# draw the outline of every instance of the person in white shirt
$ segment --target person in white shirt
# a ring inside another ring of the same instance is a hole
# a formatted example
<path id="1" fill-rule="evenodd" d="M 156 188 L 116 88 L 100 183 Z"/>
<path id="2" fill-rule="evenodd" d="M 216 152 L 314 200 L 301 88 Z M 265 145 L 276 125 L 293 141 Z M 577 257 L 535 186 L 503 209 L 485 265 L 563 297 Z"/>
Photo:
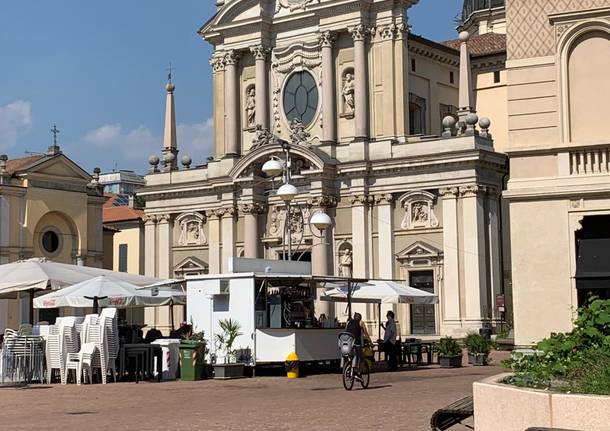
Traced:
<path id="1" fill-rule="evenodd" d="M 387 319 L 386 325 L 382 324 L 382 327 L 385 331 L 383 342 L 383 348 L 385 353 L 386 361 L 388 362 L 388 366 L 390 370 L 397 370 L 397 361 L 395 344 L 396 344 L 397 333 L 396 324 L 394 319 L 394 315 L 393 311 L 389 310 L 386 315 Z"/>

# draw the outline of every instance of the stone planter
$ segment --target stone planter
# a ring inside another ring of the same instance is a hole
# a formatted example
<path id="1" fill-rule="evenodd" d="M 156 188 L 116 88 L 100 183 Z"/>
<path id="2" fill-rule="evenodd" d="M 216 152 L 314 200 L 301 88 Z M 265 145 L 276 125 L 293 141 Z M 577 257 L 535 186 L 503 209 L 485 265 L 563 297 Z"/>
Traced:
<path id="1" fill-rule="evenodd" d="M 439 363 L 441 368 L 454 368 L 461 367 L 462 365 L 462 355 L 459 355 L 450 357 L 444 356 L 439 356 Z"/>
<path id="2" fill-rule="evenodd" d="M 488 365 L 488 362 L 489 354 L 481 353 L 468 353 L 468 363 L 472 365 L 479 366 L 484 366 Z"/>
<path id="3" fill-rule="evenodd" d="M 522 431 L 531 427 L 544 427 L 564 429 L 595 431 L 609 431 L 610 417 L 610 396 L 602 396 L 575 394 L 567 394 L 516 387 L 499 383 L 511 374 L 501 374 L 473 384 L 475 428 L 478 431 Z"/>
<path id="4" fill-rule="evenodd" d="M 214 364 L 214 379 L 233 379 L 240 378 L 244 377 L 244 364 L 238 364 Z"/>

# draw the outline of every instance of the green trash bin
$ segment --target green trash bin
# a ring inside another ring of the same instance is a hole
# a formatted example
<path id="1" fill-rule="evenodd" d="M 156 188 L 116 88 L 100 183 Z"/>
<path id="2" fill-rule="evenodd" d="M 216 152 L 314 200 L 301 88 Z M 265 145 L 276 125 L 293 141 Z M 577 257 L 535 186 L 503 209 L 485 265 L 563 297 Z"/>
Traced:
<path id="1" fill-rule="evenodd" d="M 188 340 L 182 340 L 179 346 L 180 352 L 180 366 L 181 380 L 191 381 L 202 380 L 205 364 L 205 342 Z"/>

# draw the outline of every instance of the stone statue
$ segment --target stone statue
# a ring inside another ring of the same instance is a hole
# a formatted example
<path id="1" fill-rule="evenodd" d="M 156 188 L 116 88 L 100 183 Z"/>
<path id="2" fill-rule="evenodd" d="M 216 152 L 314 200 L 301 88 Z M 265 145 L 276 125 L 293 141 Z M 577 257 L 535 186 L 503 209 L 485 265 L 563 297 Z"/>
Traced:
<path id="1" fill-rule="evenodd" d="M 348 114 L 352 114 L 355 109 L 355 101 L 354 97 L 355 85 L 353 75 L 350 73 L 346 74 L 342 90 L 342 94 L 344 99 L 344 113 Z"/>
<path id="2" fill-rule="evenodd" d="M 340 275 L 348 278 L 352 277 L 352 268 L 353 262 L 352 253 L 351 249 L 345 249 L 340 257 Z"/>
<path id="3" fill-rule="evenodd" d="M 256 100 L 256 91 L 253 86 L 249 91 L 247 97 L 246 105 L 247 123 L 248 127 L 253 127 L 255 124 Z"/>
<path id="4" fill-rule="evenodd" d="M 262 125 L 258 124 L 255 127 L 255 136 L 252 141 L 251 151 L 264 145 L 271 143 L 273 140 L 273 136 L 271 132 L 267 129 L 262 127 Z"/>
<path id="5" fill-rule="evenodd" d="M 290 121 L 290 140 L 293 145 L 309 145 L 309 140 L 311 136 L 309 132 L 305 128 L 302 122 L 296 118 L 295 118 Z"/>
<path id="6" fill-rule="evenodd" d="M 179 240 L 179 244 L 184 246 L 189 245 L 201 245 L 205 243 L 206 239 L 203 230 L 203 224 L 201 220 L 195 219 L 185 219 L 180 224 L 181 231 Z"/>

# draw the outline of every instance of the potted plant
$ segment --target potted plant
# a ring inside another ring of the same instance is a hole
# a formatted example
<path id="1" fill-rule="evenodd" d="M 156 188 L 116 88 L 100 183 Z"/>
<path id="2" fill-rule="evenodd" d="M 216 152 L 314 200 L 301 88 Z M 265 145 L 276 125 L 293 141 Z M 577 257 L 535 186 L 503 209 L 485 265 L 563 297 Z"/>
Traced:
<path id="1" fill-rule="evenodd" d="M 488 365 L 489 359 L 489 354 L 495 345 L 494 341 L 475 332 L 469 332 L 464 340 L 464 344 L 468 350 L 468 363 L 474 365 L 481 366 Z"/>
<path id="2" fill-rule="evenodd" d="M 440 339 L 436 346 L 436 350 L 438 351 L 439 363 L 442 368 L 453 368 L 462 366 L 462 349 L 458 342 L 454 338 L 447 336 Z"/>
<path id="3" fill-rule="evenodd" d="M 219 325 L 223 333 L 215 335 L 217 349 L 225 354 L 220 363 L 218 359 L 214 365 L 214 378 L 219 379 L 229 379 L 243 377 L 244 373 L 244 363 L 237 363 L 236 352 L 233 347 L 237 338 L 242 335 L 240 323 L 230 318 L 219 321 Z"/>

